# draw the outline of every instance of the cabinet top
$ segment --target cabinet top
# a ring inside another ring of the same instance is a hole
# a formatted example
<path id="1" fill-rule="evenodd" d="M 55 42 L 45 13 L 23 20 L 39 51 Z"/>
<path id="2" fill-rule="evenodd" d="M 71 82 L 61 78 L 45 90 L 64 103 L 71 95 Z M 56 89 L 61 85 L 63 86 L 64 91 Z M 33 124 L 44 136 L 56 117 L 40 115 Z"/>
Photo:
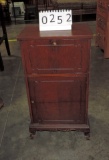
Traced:
<path id="1" fill-rule="evenodd" d="M 80 23 L 82 24 L 78 23 L 74 23 L 72 26 L 72 30 L 60 31 L 39 31 L 39 27 L 36 25 L 30 25 L 25 27 L 18 36 L 17 39 L 21 41 L 24 40 L 33 40 L 41 38 L 49 38 L 52 37 L 50 38 L 54 37 L 53 38 L 57 37 L 60 38 L 64 37 L 62 38 L 68 38 L 66 37 L 71 38 L 92 38 L 92 33 L 89 26 L 87 25 L 89 24 L 83 23 L 84 24 Z"/>

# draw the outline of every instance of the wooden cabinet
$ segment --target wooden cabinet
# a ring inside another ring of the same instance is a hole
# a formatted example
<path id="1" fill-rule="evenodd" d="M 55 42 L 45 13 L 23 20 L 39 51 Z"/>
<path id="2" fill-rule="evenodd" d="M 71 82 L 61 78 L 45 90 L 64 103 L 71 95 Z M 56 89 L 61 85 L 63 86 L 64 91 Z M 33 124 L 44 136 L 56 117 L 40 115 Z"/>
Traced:
<path id="1" fill-rule="evenodd" d="M 27 92 L 29 105 L 31 121 L 29 129 L 31 133 L 35 133 L 38 130 L 77 130 L 82 131 L 86 134 L 89 134 L 90 130 L 88 120 L 88 104 L 89 82 L 89 75 L 90 53 L 90 46 L 92 35 L 89 28 L 86 24 L 73 24 L 72 31 L 45 31 L 39 32 L 39 28 L 35 26 L 28 26 L 22 31 L 18 37 L 21 46 L 22 60 L 24 68 Z"/>
<path id="2" fill-rule="evenodd" d="M 109 0 L 97 0 L 97 10 L 96 23 L 97 21 L 96 26 L 96 46 L 99 46 L 103 51 L 104 49 L 104 58 L 109 58 Z"/>

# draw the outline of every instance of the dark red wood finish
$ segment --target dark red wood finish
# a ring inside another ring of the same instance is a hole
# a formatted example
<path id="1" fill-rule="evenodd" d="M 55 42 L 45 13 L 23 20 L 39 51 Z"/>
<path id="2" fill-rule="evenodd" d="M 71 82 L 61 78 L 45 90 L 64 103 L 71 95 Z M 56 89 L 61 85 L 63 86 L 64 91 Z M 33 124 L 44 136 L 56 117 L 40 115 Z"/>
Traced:
<path id="1" fill-rule="evenodd" d="M 79 130 L 89 134 L 90 130 L 88 120 L 88 104 L 89 82 L 89 75 L 90 53 L 90 46 L 91 42 L 92 34 L 87 24 L 73 24 L 72 31 L 47 31 L 39 32 L 39 28 L 35 26 L 29 26 L 24 29 L 18 37 L 20 41 L 22 53 L 22 58 L 25 74 L 27 92 L 29 104 L 31 120 L 30 127 L 30 132 L 34 133 L 35 131 L 40 130 Z"/>

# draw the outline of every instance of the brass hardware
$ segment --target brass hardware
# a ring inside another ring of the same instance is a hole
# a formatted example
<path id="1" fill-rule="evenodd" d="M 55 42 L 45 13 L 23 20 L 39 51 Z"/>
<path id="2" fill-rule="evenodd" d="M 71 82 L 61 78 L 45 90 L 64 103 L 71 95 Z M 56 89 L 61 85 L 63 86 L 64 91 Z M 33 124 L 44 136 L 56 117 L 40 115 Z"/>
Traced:
<path id="1" fill-rule="evenodd" d="M 32 99 L 31 103 L 34 104 L 34 101 Z"/>
<path id="2" fill-rule="evenodd" d="M 58 44 L 55 42 L 53 42 L 53 45 L 56 46 Z"/>
<path id="3" fill-rule="evenodd" d="M 53 40 L 49 40 L 50 45 L 57 46 L 57 41 Z"/>

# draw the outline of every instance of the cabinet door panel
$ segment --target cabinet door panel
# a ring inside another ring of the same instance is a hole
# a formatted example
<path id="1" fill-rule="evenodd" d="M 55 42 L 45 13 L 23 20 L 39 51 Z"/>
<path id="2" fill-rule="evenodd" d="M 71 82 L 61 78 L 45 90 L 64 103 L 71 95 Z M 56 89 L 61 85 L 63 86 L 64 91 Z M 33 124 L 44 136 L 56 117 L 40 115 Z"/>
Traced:
<path id="1" fill-rule="evenodd" d="M 27 66 L 27 70 L 28 72 L 41 73 L 72 73 L 76 71 L 77 72 L 87 72 L 89 64 L 89 60 L 90 50 L 88 49 L 89 45 L 88 41 L 87 41 L 83 39 L 82 41 L 72 40 L 59 40 L 55 39 L 57 40 L 48 40 L 47 42 L 43 41 L 39 43 L 40 44 L 35 43 L 31 45 L 29 43 L 29 47 L 27 52 L 25 55 L 26 63 L 30 65 L 25 65 Z M 43 42 L 46 43 L 44 45 Z M 48 46 L 47 44 L 48 42 Z M 27 54 L 28 52 L 28 56 Z"/>
<path id="2" fill-rule="evenodd" d="M 50 78 L 49 76 L 49 79 L 47 78 L 33 80 L 29 81 L 29 88 L 31 88 L 30 92 L 32 91 L 32 93 L 30 93 L 30 97 L 31 101 L 34 101 L 34 104 L 32 105 L 33 107 L 33 116 L 34 122 L 47 123 L 84 123 L 86 114 L 86 110 L 87 98 L 86 100 L 87 86 L 86 88 L 87 79 L 85 78 L 76 78 L 78 77 L 70 78 Z M 34 98 L 34 100 L 33 100 L 33 96 Z M 35 115 L 36 113 L 36 117 Z"/>

